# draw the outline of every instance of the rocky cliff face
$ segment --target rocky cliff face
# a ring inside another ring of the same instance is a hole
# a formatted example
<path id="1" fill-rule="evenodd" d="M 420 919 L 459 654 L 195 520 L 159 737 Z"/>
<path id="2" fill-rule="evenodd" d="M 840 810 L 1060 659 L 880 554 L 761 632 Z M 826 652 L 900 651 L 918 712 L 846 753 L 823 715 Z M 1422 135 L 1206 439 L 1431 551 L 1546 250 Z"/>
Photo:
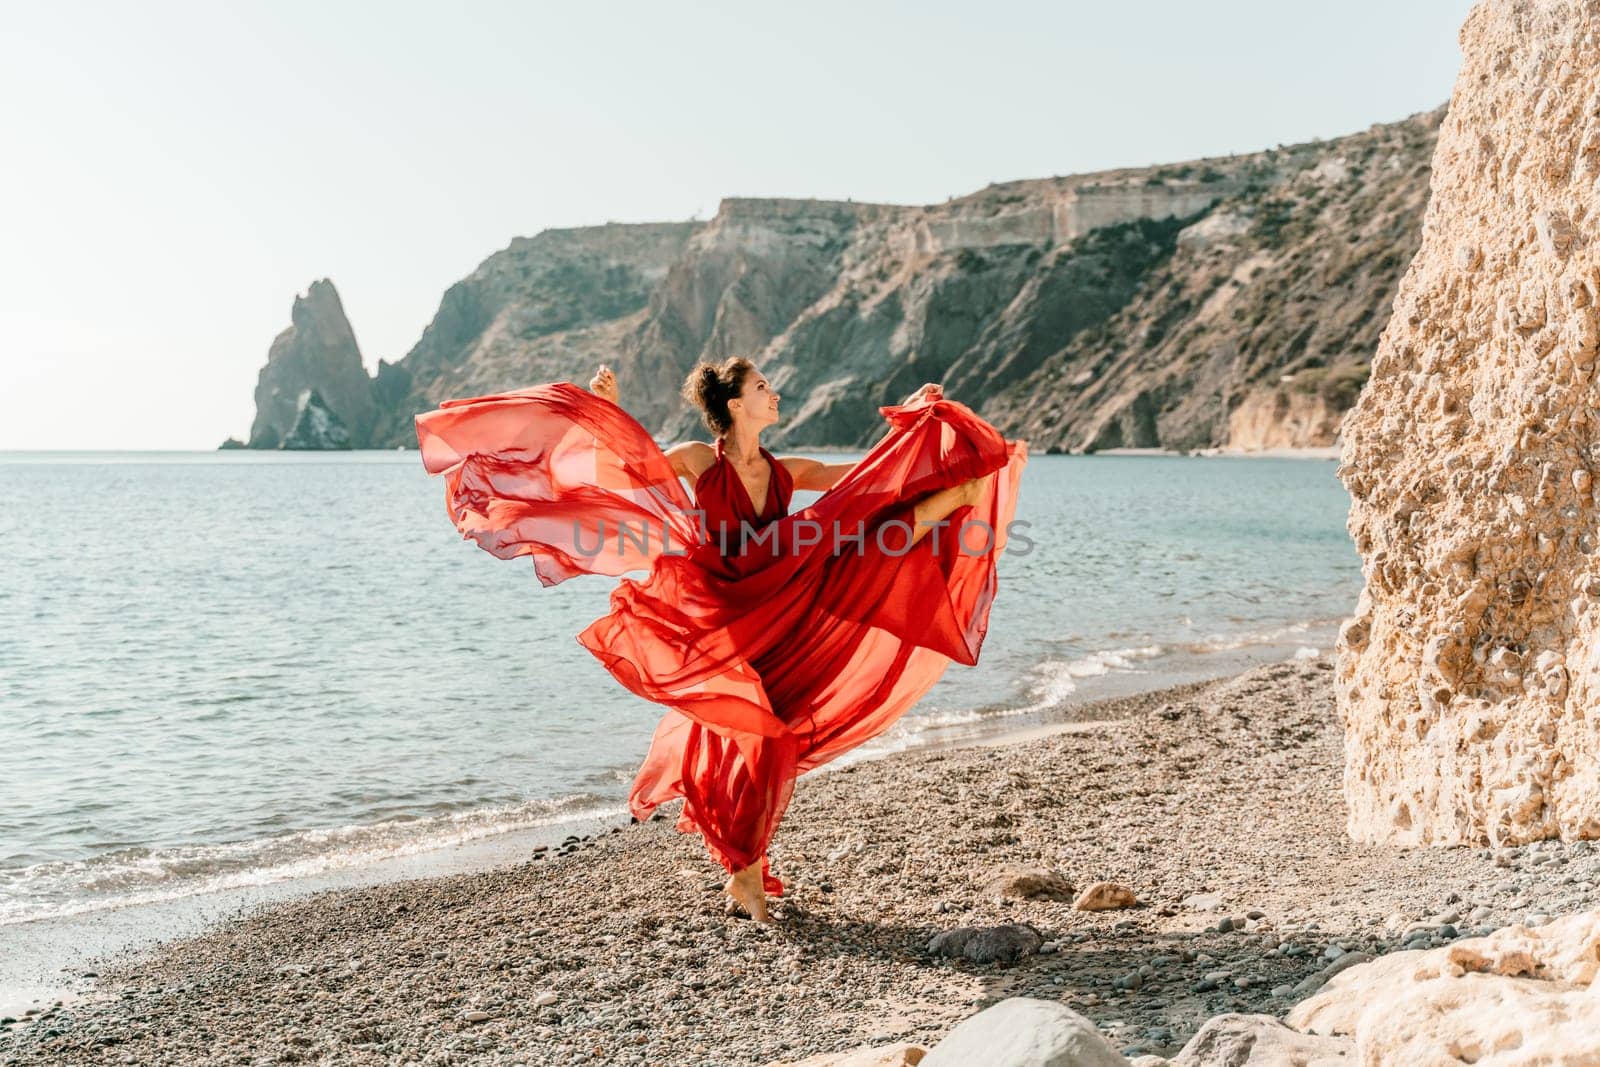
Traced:
<path id="1" fill-rule="evenodd" d="M 378 447 L 416 446 L 412 416 L 451 397 L 479 395 L 526 387 L 544 381 L 589 377 L 598 359 L 617 362 L 622 345 L 640 329 L 640 314 L 698 226 L 692 223 L 605 226 L 545 231 L 532 238 L 518 238 L 445 293 L 435 317 L 411 351 L 394 365 L 381 361 L 372 389 L 381 416 L 366 442 Z"/>
<path id="2" fill-rule="evenodd" d="M 1427 193 L 1428 163 L 1441 113 L 1432 113 L 1330 142 L 1275 150 L 1234 161 L 1234 188 L 1176 231 L 1156 233 L 1133 295 L 1105 319 L 1076 332 L 1042 330 L 1040 340 L 1054 348 L 1020 380 L 992 396 L 982 407 L 986 415 L 1037 445 L 1074 451 L 1110 447 L 1303 446 L 1332 444 L 1340 416 L 1360 390 L 1403 265 L 1415 249 Z M 1158 170 L 1144 180 L 1169 180 Z"/>
<path id="3" fill-rule="evenodd" d="M 1461 33 L 1464 62 L 1440 136 L 1422 244 L 1404 279 L 1372 367 L 1372 381 L 1345 423 L 1343 478 L 1354 500 L 1349 526 L 1364 560 L 1365 591 L 1340 640 L 1339 697 L 1347 723 L 1346 791 L 1350 832 L 1359 840 L 1410 843 L 1518 843 L 1551 836 L 1600 837 L 1600 562 L 1592 470 L 1600 457 L 1600 390 L 1594 381 L 1600 322 L 1600 245 L 1592 239 L 1600 205 L 1600 6 L 1554 0 L 1488 0 L 1474 9 Z"/>
<path id="4" fill-rule="evenodd" d="M 303 395 L 311 390 L 359 442 L 369 439 L 373 428 L 375 412 L 371 381 L 365 370 L 357 343 L 333 283 L 325 278 L 312 284 L 305 295 L 295 299 L 291 315 L 292 324 L 273 341 L 255 392 L 257 412 L 248 440 L 248 447 L 272 449 L 282 447 L 304 412 Z"/>
<path id="5" fill-rule="evenodd" d="M 1038 449 L 1079 451 L 1119 446 L 1326 445 L 1361 385 L 1403 265 L 1415 249 L 1439 113 L 1331 141 L 1184 164 L 1003 184 L 944 204 L 910 207 L 813 201 L 728 200 L 709 223 L 614 226 L 548 232 L 514 242 L 448 291 L 419 344 L 370 383 L 371 418 L 361 417 L 319 379 L 284 376 L 268 419 L 281 439 L 300 388 L 315 386 L 360 446 L 414 445 L 412 416 L 450 397 L 496 392 L 557 378 L 584 382 L 602 360 L 618 367 L 625 405 L 662 438 L 702 433 L 678 400 L 678 385 L 697 358 L 754 357 L 786 396 L 788 414 L 771 439 L 777 445 L 864 445 L 879 433 L 878 405 L 897 401 L 924 381 L 935 381 Z"/>

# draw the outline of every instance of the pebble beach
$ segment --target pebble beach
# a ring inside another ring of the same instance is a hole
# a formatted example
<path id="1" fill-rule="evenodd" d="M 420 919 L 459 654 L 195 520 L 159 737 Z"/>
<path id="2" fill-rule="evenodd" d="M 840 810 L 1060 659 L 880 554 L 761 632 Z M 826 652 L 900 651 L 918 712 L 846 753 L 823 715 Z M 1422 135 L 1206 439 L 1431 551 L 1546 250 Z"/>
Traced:
<path id="1" fill-rule="evenodd" d="M 1327 660 L 1292 660 L 1236 676 L 1074 708 L 1071 719 L 1001 743 L 896 754 L 802 779 L 773 849 L 774 868 L 790 887 L 767 926 L 723 914 L 720 875 L 696 840 L 674 831 L 671 817 L 605 829 L 489 871 L 321 893 L 230 919 L 200 936 L 97 964 L 82 996 L 0 1024 L 0 1064 L 143 1064 L 771 1064 L 896 1040 L 930 1046 L 961 1019 L 1012 995 L 1058 1001 L 1087 1017 L 1124 1053 L 1171 1055 L 1209 1018 L 1225 1011 L 1282 1015 L 1343 967 L 1396 950 L 1429 946 L 1595 905 L 1600 853 L 1582 842 L 1501 849 L 1386 849 L 1349 842 L 1341 793 L 1342 739 Z M 986 962 L 936 952 L 952 929 L 1014 926 L 1014 949 Z M 1073 895 L 1101 880 L 1129 887 L 1137 903 L 1104 911 L 1077 910 Z"/>

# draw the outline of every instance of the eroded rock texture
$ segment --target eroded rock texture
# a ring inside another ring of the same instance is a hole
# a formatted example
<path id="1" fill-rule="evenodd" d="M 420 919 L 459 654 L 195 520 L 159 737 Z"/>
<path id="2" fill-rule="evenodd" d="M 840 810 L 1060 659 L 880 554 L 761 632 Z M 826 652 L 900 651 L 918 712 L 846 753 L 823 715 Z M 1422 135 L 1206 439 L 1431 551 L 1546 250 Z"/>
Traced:
<path id="1" fill-rule="evenodd" d="M 1313 1034 L 1345 1036 L 1355 1041 L 1354 1062 L 1366 1067 L 1406 1064 L 1544 1065 L 1548 1067 L 1587 1067 L 1600 1062 L 1600 997 L 1595 996 L 1600 968 L 1600 912 L 1572 915 L 1536 928 L 1512 925 L 1484 938 L 1465 940 L 1436 950 L 1395 953 L 1338 975 L 1321 993 L 1297 1005 L 1287 1018 L 1290 1025 Z"/>
<path id="2" fill-rule="evenodd" d="M 1404 843 L 1514 843 L 1553 836 L 1600 837 L 1600 556 L 1592 473 L 1600 454 L 1600 388 L 1595 375 L 1600 326 L 1600 246 L 1592 238 L 1600 213 L 1600 2 L 1489 0 L 1474 9 L 1461 33 L 1464 61 L 1439 138 L 1421 247 L 1401 285 L 1365 391 L 1345 422 L 1343 479 L 1353 498 L 1350 529 L 1364 560 L 1365 590 L 1340 639 L 1339 700 L 1347 723 L 1345 784 L 1351 834 L 1359 840 Z"/>

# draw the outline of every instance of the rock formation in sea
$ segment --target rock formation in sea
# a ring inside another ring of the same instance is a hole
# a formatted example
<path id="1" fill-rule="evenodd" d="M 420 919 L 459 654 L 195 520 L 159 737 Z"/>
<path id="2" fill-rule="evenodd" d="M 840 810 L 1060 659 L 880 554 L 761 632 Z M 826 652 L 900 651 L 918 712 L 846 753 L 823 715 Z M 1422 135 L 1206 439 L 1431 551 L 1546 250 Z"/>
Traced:
<path id="1" fill-rule="evenodd" d="M 1346 421 L 1342 477 L 1353 498 L 1350 529 L 1364 562 L 1365 589 L 1339 643 L 1339 699 L 1347 726 L 1345 783 L 1349 830 L 1357 840 L 1405 844 L 1518 843 L 1549 837 L 1600 837 L 1600 534 L 1596 528 L 1593 470 L 1600 459 L 1600 392 L 1595 379 L 1600 326 L 1600 246 L 1590 235 L 1600 216 L 1600 5 L 1549 0 L 1490 0 L 1475 7 L 1461 33 L 1464 61 L 1439 139 L 1421 247 L 1407 272 L 1372 366 L 1372 380 Z"/>
<path id="2" fill-rule="evenodd" d="M 283 437 L 278 447 L 285 450 L 327 450 L 348 449 L 352 448 L 352 437 L 348 428 L 315 389 L 307 388 L 302 390 L 297 400 L 295 418 L 289 430 Z"/>
<path id="3" fill-rule="evenodd" d="M 625 406 L 663 440 L 703 434 L 678 397 L 678 386 L 693 361 L 739 354 L 756 358 L 785 395 L 787 414 L 771 438 L 777 446 L 866 445 L 880 432 L 876 409 L 933 380 L 1039 450 L 1080 451 L 1126 446 L 1250 448 L 1330 444 L 1364 379 L 1403 266 L 1417 244 L 1439 111 L 1336 139 L 1194 162 L 998 184 L 939 205 L 907 206 L 803 200 L 728 199 L 708 222 L 620 225 L 548 231 L 515 240 L 447 291 L 433 320 L 411 351 L 367 380 L 349 372 L 359 361 L 340 312 L 348 356 L 331 347 L 308 359 L 299 324 L 276 343 L 259 394 L 254 447 L 275 447 L 290 425 L 299 390 L 314 386 L 361 447 L 415 446 L 412 416 L 448 398 L 502 391 L 560 378 L 585 382 L 600 361 L 618 368 Z"/>
<path id="4" fill-rule="evenodd" d="M 295 297 L 291 315 L 291 326 L 278 335 L 271 345 L 266 366 L 261 370 L 255 394 L 257 412 L 248 439 L 249 448 L 324 447 L 312 444 L 284 444 L 306 412 L 308 390 L 316 394 L 318 406 L 346 429 L 346 443 L 335 447 L 350 447 L 350 442 L 368 442 L 373 429 L 375 409 L 372 382 L 365 370 L 357 342 L 333 283 L 326 279 L 312 283 L 304 296 Z M 320 427 L 306 424 L 306 433 L 320 432 Z M 311 440 L 302 433 L 300 440 Z"/>

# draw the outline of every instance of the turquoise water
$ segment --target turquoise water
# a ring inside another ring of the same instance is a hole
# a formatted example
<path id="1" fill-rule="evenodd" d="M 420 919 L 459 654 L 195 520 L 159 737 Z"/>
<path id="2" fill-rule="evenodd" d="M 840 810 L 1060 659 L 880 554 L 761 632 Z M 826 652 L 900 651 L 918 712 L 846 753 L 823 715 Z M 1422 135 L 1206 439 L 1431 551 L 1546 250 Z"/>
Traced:
<path id="1" fill-rule="evenodd" d="M 647 747 L 657 709 L 619 688 L 574 636 L 605 609 L 610 579 L 582 577 L 550 590 L 539 586 L 528 561 L 500 562 L 460 539 L 444 514 L 441 483 L 425 476 L 415 453 L 0 453 L 0 561 L 0 923 L 288 878 L 622 807 L 631 772 Z M 1329 462 L 1304 460 L 1037 456 L 1028 465 L 1019 510 L 1034 548 L 1006 554 L 987 645 L 978 668 L 955 668 L 875 751 L 917 744 L 1036 717 L 1102 694 L 1226 671 L 1251 660 L 1324 650 L 1359 589 L 1359 563 L 1343 527 L 1347 501 Z"/>

